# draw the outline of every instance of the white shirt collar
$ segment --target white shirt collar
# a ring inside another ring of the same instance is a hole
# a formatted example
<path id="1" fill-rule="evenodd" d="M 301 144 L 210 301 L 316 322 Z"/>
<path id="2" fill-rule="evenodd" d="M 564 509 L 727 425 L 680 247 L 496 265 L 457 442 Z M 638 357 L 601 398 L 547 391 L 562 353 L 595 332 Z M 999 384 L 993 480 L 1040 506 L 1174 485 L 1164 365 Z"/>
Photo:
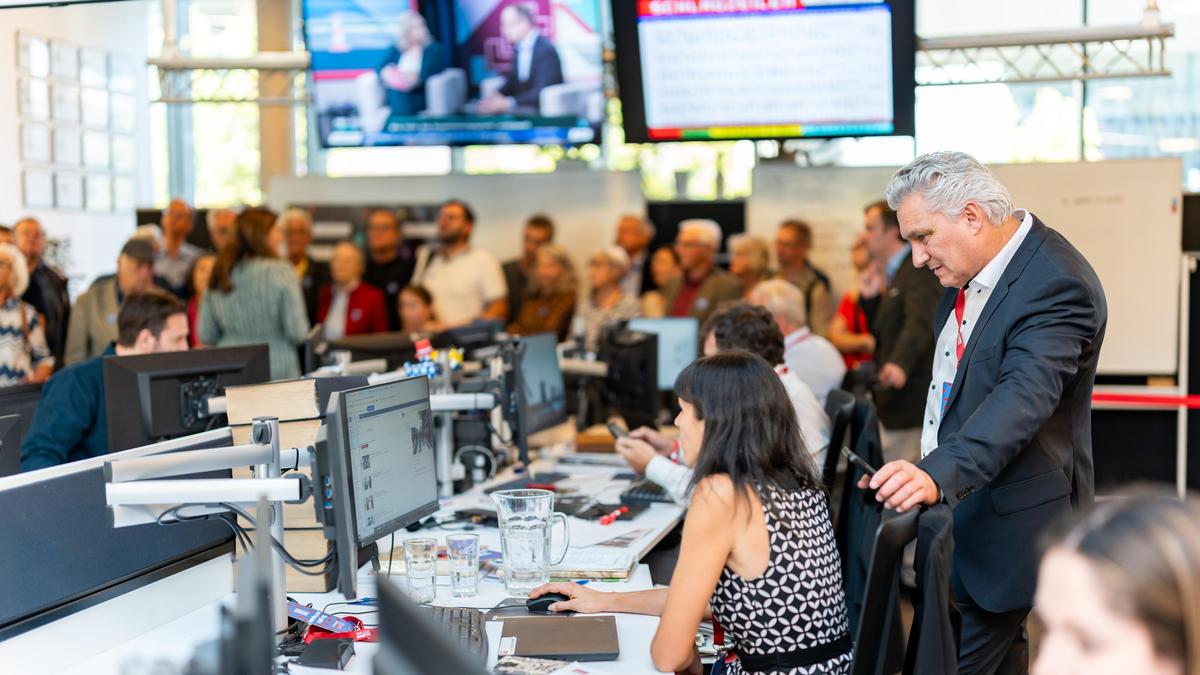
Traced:
<path id="1" fill-rule="evenodd" d="M 1013 215 L 1022 218 L 1021 224 L 1012 237 L 988 264 L 970 282 L 971 287 L 981 286 L 990 289 L 995 288 L 1011 260 L 1032 228 L 1033 220 L 1032 213 L 1025 209 L 1018 209 Z"/>
<path id="2" fill-rule="evenodd" d="M 526 36 L 517 46 L 518 51 L 532 50 L 536 41 L 540 34 L 536 28 L 532 28 Z"/>

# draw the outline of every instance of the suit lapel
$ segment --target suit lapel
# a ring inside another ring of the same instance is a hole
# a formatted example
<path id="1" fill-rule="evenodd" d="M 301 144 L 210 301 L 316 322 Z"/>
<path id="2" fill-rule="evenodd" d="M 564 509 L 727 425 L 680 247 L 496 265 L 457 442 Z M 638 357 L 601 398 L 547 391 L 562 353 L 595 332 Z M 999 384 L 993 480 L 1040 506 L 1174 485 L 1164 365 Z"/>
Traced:
<path id="1" fill-rule="evenodd" d="M 971 336 L 964 348 L 964 353 L 956 372 L 949 399 L 945 407 L 947 413 L 954 404 L 959 393 L 975 347 L 981 340 L 989 322 L 996 310 L 1006 297 L 1012 284 L 1018 279 L 1033 256 L 1043 243 L 1048 229 L 1034 216 L 1032 227 L 1024 241 L 1013 256 L 984 307 L 971 332 Z M 948 314 L 939 325 L 944 325 Z"/>

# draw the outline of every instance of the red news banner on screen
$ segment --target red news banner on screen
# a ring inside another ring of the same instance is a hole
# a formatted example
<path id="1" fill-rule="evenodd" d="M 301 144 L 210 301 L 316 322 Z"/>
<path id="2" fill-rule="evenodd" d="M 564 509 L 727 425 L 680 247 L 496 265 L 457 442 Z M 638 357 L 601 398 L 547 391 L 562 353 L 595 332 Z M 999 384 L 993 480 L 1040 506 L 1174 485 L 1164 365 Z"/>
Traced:
<path id="1" fill-rule="evenodd" d="M 671 16 L 695 14 L 722 14 L 734 12 L 787 10 L 804 9 L 804 3 L 797 0 L 639 0 L 638 6 L 639 16 Z"/>

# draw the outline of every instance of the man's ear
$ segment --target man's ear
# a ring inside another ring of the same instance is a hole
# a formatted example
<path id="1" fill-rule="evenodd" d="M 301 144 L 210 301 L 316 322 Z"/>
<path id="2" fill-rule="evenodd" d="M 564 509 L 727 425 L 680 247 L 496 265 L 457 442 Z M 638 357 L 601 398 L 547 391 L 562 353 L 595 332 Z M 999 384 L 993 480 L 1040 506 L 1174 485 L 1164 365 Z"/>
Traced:
<path id="1" fill-rule="evenodd" d="M 152 331 L 148 328 L 143 328 L 139 333 L 135 340 L 134 347 L 140 352 L 148 352 L 152 350 L 156 339 Z"/>
<path id="2" fill-rule="evenodd" d="M 986 215 L 980 205 L 974 201 L 968 201 L 964 208 L 960 217 L 966 220 L 966 224 L 972 236 L 978 235 L 980 233 L 987 222 Z"/>

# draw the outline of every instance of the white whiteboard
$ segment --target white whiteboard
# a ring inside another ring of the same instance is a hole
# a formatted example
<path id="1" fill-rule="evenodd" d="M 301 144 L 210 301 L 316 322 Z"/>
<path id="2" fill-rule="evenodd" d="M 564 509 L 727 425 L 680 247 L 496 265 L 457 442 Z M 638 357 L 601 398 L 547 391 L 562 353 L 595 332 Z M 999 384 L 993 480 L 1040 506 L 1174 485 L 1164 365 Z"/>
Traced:
<path id="1" fill-rule="evenodd" d="M 992 168 L 1011 191 L 1017 208 L 1028 208 L 1079 248 L 1096 270 L 1104 286 L 1110 315 L 1098 370 L 1105 375 L 1173 375 L 1177 373 L 1181 260 L 1181 165 L 1176 159 L 1156 159 L 1054 164 L 999 165 Z M 778 223 L 788 217 L 802 217 L 814 227 L 814 263 L 830 272 L 838 298 L 852 282 L 848 251 L 852 239 L 862 227 L 862 207 L 878 199 L 895 168 L 806 168 L 784 165 L 763 165 L 755 170 L 752 196 L 747 205 L 748 230 L 772 240 Z"/>
<path id="2" fill-rule="evenodd" d="M 270 207 L 279 210 L 293 204 L 316 205 L 435 204 L 450 198 L 461 198 L 472 206 L 477 218 L 472 244 L 490 251 L 503 261 L 520 254 L 523 223 L 530 215 L 541 212 L 549 215 L 556 224 L 556 240 L 571 251 L 579 274 L 587 254 L 614 242 L 617 219 L 624 213 L 645 214 L 645 201 L 641 192 L 641 178 L 638 172 L 567 171 L 549 174 L 464 175 L 397 177 L 332 178 L 322 177 L 278 177 L 271 179 L 268 200 Z"/>

